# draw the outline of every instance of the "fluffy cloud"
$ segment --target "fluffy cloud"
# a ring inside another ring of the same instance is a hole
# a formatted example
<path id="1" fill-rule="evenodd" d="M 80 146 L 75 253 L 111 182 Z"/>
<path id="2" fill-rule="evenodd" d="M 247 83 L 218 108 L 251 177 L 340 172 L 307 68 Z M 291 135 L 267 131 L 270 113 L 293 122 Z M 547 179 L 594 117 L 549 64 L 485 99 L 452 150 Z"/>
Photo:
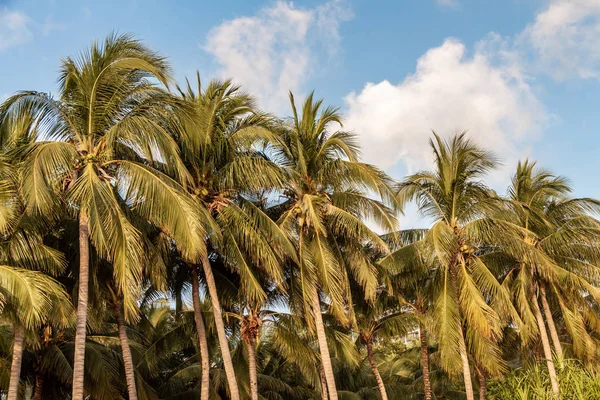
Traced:
<path id="1" fill-rule="evenodd" d="M 226 77 L 232 77 L 238 82 L 244 84 L 245 88 L 259 97 L 262 106 L 271 111 L 281 111 L 282 107 L 286 107 L 288 90 L 301 91 L 311 75 L 322 48 L 331 56 L 336 50 L 340 41 L 339 30 L 340 23 L 351 18 L 352 14 L 343 0 L 333 0 L 313 9 L 298 9 L 291 3 L 279 1 L 272 6 L 261 10 L 255 16 L 238 18 L 224 22 L 210 31 L 204 49 L 214 55 L 221 67 L 220 74 Z"/>
<path id="2" fill-rule="evenodd" d="M 10 11 L 6 8 L 0 8 L 0 52 L 14 46 L 21 44 L 31 39 L 32 35 L 28 27 L 30 20 L 28 16 L 18 11 Z"/>
<path id="3" fill-rule="evenodd" d="M 590 78 L 591 77 L 600 78 L 600 0 L 551 0 L 546 8 L 536 16 L 535 21 L 527 27 L 521 36 L 520 41 L 526 51 L 533 51 L 534 58 L 533 62 L 534 66 L 549 73 L 557 79 L 561 79 L 569 77 Z"/>
<path id="4" fill-rule="evenodd" d="M 430 167 L 431 157 L 428 143 L 432 129 L 445 137 L 467 129 L 470 137 L 498 154 L 507 162 L 512 161 L 524 153 L 527 142 L 535 136 L 544 117 L 543 108 L 526 82 L 518 65 L 503 48 L 498 37 L 492 36 L 478 45 L 472 56 L 467 56 L 464 44 L 454 39 L 448 39 L 441 46 L 428 50 L 417 62 L 415 72 L 396 85 L 386 80 L 378 83 L 368 83 L 360 93 L 351 93 L 345 99 L 348 109 L 345 127 L 356 131 L 363 144 L 363 158 L 387 170 L 400 162 L 410 171 Z"/>

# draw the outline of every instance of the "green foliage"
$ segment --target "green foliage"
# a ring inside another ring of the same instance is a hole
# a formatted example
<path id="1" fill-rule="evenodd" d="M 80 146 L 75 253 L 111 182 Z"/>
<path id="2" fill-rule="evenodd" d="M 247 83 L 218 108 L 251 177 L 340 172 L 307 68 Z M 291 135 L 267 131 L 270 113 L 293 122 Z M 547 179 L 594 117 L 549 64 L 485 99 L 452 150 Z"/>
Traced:
<path id="1" fill-rule="evenodd" d="M 255 367 L 258 399 L 321 399 L 338 395 L 338 399 L 424 398 L 429 386 L 434 399 L 464 399 L 472 390 L 488 388 L 488 399 L 556 400 L 551 391 L 552 364 L 557 366 L 560 399 L 600 399 L 600 275 L 600 200 L 571 197 L 569 181 L 527 160 L 518 163 L 505 197 L 488 188 L 484 177 L 500 165 L 494 155 L 462 133 L 446 139 L 434 132 L 431 140 L 432 170 L 418 171 L 396 182 L 376 166 L 361 162 L 357 134 L 344 130 L 341 111 L 310 95 L 300 104 L 290 92 L 290 117 L 279 118 L 258 109 L 254 97 L 228 79 L 175 86 L 167 60 L 130 35 L 111 35 L 75 58 L 67 56 L 60 65 L 57 97 L 34 91 L 17 92 L 0 105 L 0 397 L 4 398 L 11 376 L 13 333 L 25 330 L 22 369 L 11 381 L 45 399 L 69 399 L 74 372 L 74 303 L 78 302 L 79 272 L 90 269 L 86 326 L 76 328 L 85 333 L 85 396 L 95 399 L 131 399 L 133 385 L 140 400 L 197 399 L 208 388 L 210 400 L 229 400 L 237 385 L 242 398 L 250 397 Z M 398 230 L 398 214 L 412 201 L 431 224 L 425 229 Z M 78 226 L 89 227 L 89 260 L 79 258 L 86 231 Z M 209 385 L 202 387 L 201 372 L 209 371 Z"/>
<path id="2" fill-rule="evenodd" d="M 488 392 L 489 400 L 550 400 L 555 399 L 550 388 L 549 379 L 546 367 L 540 363 L 513 371 L 501 380 L 490 382 Z M 560 384 L 560 395 L 558 400 L 586 400 L 600 398 L 600 371 L 595 367 L 582 365 L 578 360 L 565 360 L 557 365 L 557 371 Z"/>

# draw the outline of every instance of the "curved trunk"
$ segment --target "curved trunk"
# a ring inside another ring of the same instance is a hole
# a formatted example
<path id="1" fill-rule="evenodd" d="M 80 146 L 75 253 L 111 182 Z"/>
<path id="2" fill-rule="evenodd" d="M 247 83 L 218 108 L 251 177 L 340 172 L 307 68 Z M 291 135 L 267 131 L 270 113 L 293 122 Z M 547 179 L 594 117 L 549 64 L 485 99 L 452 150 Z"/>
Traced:
<path id="1" fill-rule="evenodd" d="M 419 328 L 420 348 L 420 356 L 423 375 L 423 379 L 425 400 L 432 400 L 432 396 L 430 376 L 429 365 L 429 359 L 427 343 L 427 334 L 425 326 L 421 323 Z"/>
<path id="2" fill-rule="evenodd" d="M 201 361 L 201 385 L 200 400 L 209 400 L 210 378 L 210 372 L 209 353 L 205 326 L 200 306 L 199 287 L 199 280 L 197 266 L 192 266 L 192 294 L 194 317 L 199 345 Z"/>
<path id="3" fill-rule="evenodd" d="M 315 320 L 315 325 L 322 365 L 329 396 L 330 400 L 338 400 L 338 396 L 335 381 L 332 365 L 325 332 L 321 311 L 318 289 L 316 287 L 312 289 L 311 297 L 312 301 L 312 307 Z"/>
<path id="4" fill-rule="evenodd" d="M 557 357 L 562 357 L 563 355 L 562 347 L 557 331 L 551 311 L 547 300 L 545 286 L 542 284 L 540 287 L 542 306 L 543 310 L 548 326 L 550 334 L 555 350 Z"/>
<path id="5" fill-rule="evenodd" d="M 76 324 L 73 375 L 72 400 L 82 400 L 84 393 L 84 372 L 85 350 L 87 319 L 88 295 L 89 273 L 89 230 L 87 217 L 84 213 L 80 213 L 79 218 L 79 246 L 80 258 L 79 262 L 78 301 L 76 315 Z"/>
<path id="6" fill-rule="evenodd" d="M 129 344 L 125 325 L 119 303 L 114 308 L 114 312 L 118 327 L 118 334 L 121 347 L 126 379 L 129 400 L 137 400 L 137 394 L 134 365 Z"/>
<path id="7" fill-rule="evenodd" d="M 378 370 L 377 364 L 375 362 L 373 353 L 372 342 L 372 338 L 369 337 L 365 342 L 366 342 L 368 360 L 374 375 L 376 379 L 380 394 L 382 400 L 388 400 L 387 394 L 384 383 Z"/>
<path id="8" fill-rule="evenodd" d="M 41 371 L 37 370 L 36 373 L 35 387 L 34 390 L 33 400 L 43 400 L 43 391 L 44 379 L 44 375 Z"/>
<path id="9" fill-rule="evenodd" d="M 558 381 L 554 364 L 550 344 L 547 333 L 546 329 L 540 309 L 537 299 L 533 297 L 534 312 L 538 326 L 543 347 L 544 355 L 546 360 L 553 393 L 555 397 L 558 397 L 559 391 Z"/>
<path id="10" fill-rule="evenodd" d="M 210 297 L 213 310 L 215 324 L 222 356 L 226 377 L 228 382 L 229 392 L 231 400 L 239 400 L 240 398 L 239 391 L 235 374 L 231 355 L 225 330 L 222 313 L 218 297 L 216 285 L 209 260 L 206 255 L 202 260 L 202 264 Z"/>
<path id="11" fill-rule="evenodd" d="M 474 393 L 469 362 L 467 350 L 465 342 L 464 335 L 461 322 L 458 329 L 459 343 L 459 350 L 462 362 L 463 374 L 464 382 L 465 386 L 466 400 L 474 400 Z"/>
<path id="12" fill-rule="evenodd" d="M 249 377 L 250 389 L 250 400 L 258 400 L 258 384 L 257 377 L 256 354 L 256 350 L 255 348 L 256 342 L 254 338 L 252 338 L 246 342 L 247 346 L 246 346 L 248 354 Z"/>
<path id="13" fill-rule="evenodd" d="M 16 324 L 15 323 L 13 330 L 14 339 L 10 379 L 7 400 L 17 400 L 19 387 L 23 351 L 24 333 L 24 329 Z"/>
<path id="14" fill-rule="evenodd" d="M 479 399 L 481 400 L 485 400 L 487 395 L 487 379 L 484 373 L 484 372 L 479 369 L 477 369 L 477 374 L 479 382 Z"/>
<path id="15" fill-rule="evenodd" d="M 321 394 L 322 400 L 328 400 L 327 385 L 326 379 L 325 378 L 325 374 L 323 369 L 322 364 L 319 364 L 319 371 L 321 387 Z"/>

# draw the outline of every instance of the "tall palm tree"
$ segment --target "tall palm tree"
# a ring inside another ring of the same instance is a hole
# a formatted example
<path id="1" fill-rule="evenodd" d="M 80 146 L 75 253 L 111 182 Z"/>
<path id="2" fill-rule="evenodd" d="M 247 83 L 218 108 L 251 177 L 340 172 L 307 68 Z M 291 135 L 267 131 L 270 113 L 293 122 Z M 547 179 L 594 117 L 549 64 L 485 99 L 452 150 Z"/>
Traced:
<path id="1" fill-rule="evenodd" d="M 270 131 L 271 118 L 255 109 L 255 100 L 230 81 L 211 81 L 204 89 L 198 75 L 195 91 L 188 82 L 186 89 L 180 89 L 181 100 L 195 112 L 190 120 L 186 114 L 182 119 L 185 128 L 178 140 L 184 164 L 190 178 L 186 186 L 196 205 L 208 233 L 206 240 L 207 251 L 200 262 L 209 296 L 212 303 L 215 322 L 231 399 L 239 399 L 239 390 L 231 356 L 211 260 L 222 259 L 225 265 L 239 275 L 241 284 L 250 301 L 260 302 L 266 300 L 266 295 L 254 271 L 262 271 L 276 282 L 282 282 L 281 264 L 285 253 L 294 256 L 293 247 L 274 222 L 249 199 L 282 185 L 282 173 L 280 168 L 266 157 L 260 148 L 274 139 Z M 196 264 L 192 263 L 192 297 L 195 304 L 199 304 L 198 284 L 199 275 Z M 196 324 L 201 337 L 201 316 L 198 307 L 194 307 Z M 207 365 L 203 365 L 202 381 L 208 383 Z M 207 398 L 208 392 L 203 390 L 203 399 Z"/>
<path id="2" fill-rule="evenodd" d="M 377 341 L 385 338 L 406 336 L 411 331 L 419 327 L 418 320 L 409 313 L 404 312 L 396 299 L 388 293 L 382 291 L 378 293 L 376 299 L 372 302 L 368 302 L 364 300 L 360 301 L 361 296 L 355 296 L 356 300 L 354 307 L 356 318 L 358 336 L 366 348 L 368 361 L 376 380 L 380 395 L 382 400 L 388 400 L 388 395 L 376 361 L 373 346 Z"/>
<path id="3" fill-rule="evenodd" d="M 559 387 L 548 335 L 549 330 L 556 355 L 562 358 L 562 348 L 548 299 L 548 293 L 556 300 L 568 331 L 571 335 L 576 355 L 589 360 L 596 351 L 594 342 L 587 331 L 595 325 L 587 322 L 598 318 L 584 310 L 589 310 L 597 304 L 599 292 L 596 288 L 599 282 L 595 271 L 600 262 L 598 247 L 600 243 L 600 223 L 588 213 L 600 211 L 600 202 L 587 198 L 568 198 L 571 189 L 566 179 L 536 167 L 536 163 L 527 160 L 519 163 L 508 190 L 509 212 L 505 218 L 523 229 L 520 238 L 526 245 L 527 252 L 513 258 L 511 267 L 507 269 L 500 265 L 506 287 L 510 288 L 522 319 L 537 330 L 542 343 L 553 392 L 558 395 Z"/>
<path id="4" fill-rule="evenodd" d="M 436 133 L 430 142 L 434 155 L 434 170 L 418 172 L 405 178 L 398 186 L 398 198 L 401 203 L 414 200 L 423 214 L 434 220 L 433 224 L 423 240 L 432 252 L 436 269 L 433 312 L 435 333 L 438 339 L 441 366 L 447 371 L 456 372 L 461 365 L 467 399 L 473 400 L 474 396 L 467 343 L 476 361 L 485 364 L 486 370 L 500 373 L 506 368 L 496 342 L 502 337 L 502 329 L 507 318 L 520 323 L 513 309 L 506 289 L 500 285 L 479 256 L 479 249 L 505 235 L 505 226 L 490 219 L 488 214 L 501 206 L 497 196 L 481 182 L 482 176 L 496 166 L 496 161 L 492 154 L 482 149 L 467 139 L 464 133 L 453 137 L 450 141 L 444 141 Z M 493 304 L 488 303 L 493 298 Z"/>
<path id="5" fill-rule="evenodd" d="M 317 337 L 326 384 L 330 399 L 338 398 L 321 309 L 321 295 L 327 298 L 334 315 L 345 323 L 350 322 L 345 306 L 350 304 L 350 277 L 360 284 L 369 298 L 374 298 L 378 275 L 363 248 L 368 243 L 385 253 L 387 245 L 363 222 L 370 217 L 387 231 L 395 230 L 396 221 L 391 210 L 380 201 L 369 197 L 369 191 L 386 200 L 391 199 L 390 180 L 386 175 L 375 167 L 358 161 L 358 146 L 352 133 L 333 130 L 342 120 L 337 108 L 329 107 L 322 109 L 322 100 L 314 100 L 312 93 L 305 102 L 299 115 L 291 92 L 290 99 L 293 116 L 281 129 L 278 142 L 273 150 L 274 158 L 286 168 L 288 176 L 282 202 L 277 207 L 281 210 L 278 223 L 295 244 L 297 255 L 297 270 L 292 272 L 295 287 L 289 289 L 301 294 L 295 306 L 295 310 L 305 310 L 312 330 Z"/>
<path id="6" fill-rule="evenodd" d="M 385 267 L 389 275 L 387 284 L 391 287 L 393 294 L 399 301 L 400 305 L 404 312 L 412 314 L 417 319 L 420 347 L 420 359 L 423 377 L 424 396 L 426 400 L 432 400 L 433 396 L 431 385 L 430 366 L 428 346 L 428 328 L 431 318 L 433 280 L 435 268 L 432 264 L 434 259 L 423 239 L 428 231 L 423 229 L 401 231 L 399 235 L 395 235 L 394 246 L 392 253 L 380 261 L 381 265 Z"/>
<path id="7" fill-rule="evenodd" d="M 46 321 L 64 325 L 68 323 L 71 306 L 63 287 L 49 276 L 41 272 L 56 274 L 63 271 L 65 264 L 63 255 L 43 242 L 43 232 L 47 227 L 44 221 L 39 221 L 26 214 L 23 200 L 19 194 L 21 181 L 18 171 L 22 166 L 24 150 L 30 145 L 35 136 L 26 128 L 31 119 L 14 119 L 5 106 L 0 106 L 0 267 L 0 303 L 2 319 L 13 325 L 13 351 L 10 380 L 7 399 L 17 400 L 24 346 L 25 335 L 38 328 Z"/>
<path id="8" fill-rule="evenodd" d="M 196 211 L 178 184 L 154 167 L 162 167 L 184 176 L 185 170 L 178 158 L 177 145 L 166 129 L 171 123 L 173 98 L 153 81 L 166 85 L 170 80 L 170 71 L 166 60 L 128 35 L 111 35 L 101 44 L 95 43 L 79 59 L 67 58 L 62 63 L 59 79 L 59 98 L 55 100 L 47 94 L 35 92 L 21 92 L 7 100 L 7 111 L 15 120 L 27 115 L 33 123 L 30 128 L 38 133 L 38 140 L 32 145 L 24 173 L 23 193 L 29 212 L 45 215 L 56 214 L 59 203 L 79 220 L 79 280 L 72 399 L 83 399 L 84 358 L 88 297 L 90 242 L 101 257 L 110 260 L 114 267 L 116 281 L 124 296 L 125 319 L 134 319 L 137 312 L 136 294 L 141 271 L 142 248 L 140 244 L 140 233 L 129 221 L 123 207 L 135 207 L 137 212 L 152 223 L 165 228 L 185 251 L 194 254 L 203 253 L 201 227 L 194 216 Z"/>

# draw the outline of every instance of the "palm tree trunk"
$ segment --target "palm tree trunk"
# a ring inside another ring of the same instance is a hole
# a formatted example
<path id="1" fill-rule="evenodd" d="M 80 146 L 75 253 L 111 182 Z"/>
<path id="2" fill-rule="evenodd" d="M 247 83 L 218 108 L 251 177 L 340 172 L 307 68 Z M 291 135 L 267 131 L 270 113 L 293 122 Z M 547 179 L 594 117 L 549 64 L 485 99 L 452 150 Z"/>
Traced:
<path id="1" fill-rule="evenodd" d="M 463 371 L 463 375 L 465 387 L 466 399 L 469 400 L 474 400 L 474 393 L 469 362 L 467 350 L 462 327 L 462 324 L 459 324 L 458 332 L 459 342 L 459 350 L 462 362 Z"/>
<path id="2" fill-rule="evenodd" d="M 115 317 L 117 321 L 119 338 L 121 347 L 126 379 L 129 400 L 138 400 L 136 386 L 134 365 L 128 340 L 125 323 L 121 311 L 120 304 L 115 304 L 114 309 Z"/>
<path id="3" fill-rule="evenodd" d="M 559 394 L 559 389 L 557 377 L 555 367 L 553 360 L 551 348 L 546 329 L 537 299 L 534 297 L 533 299 L 534 311 L 539 330 L 545 357 L 547 365 L 552 388 L 553 393 L 556 398 Z"/>
<path id="4" fill-rule="evenodd" d="M 324 326 L 321 311 L 318 289 L 316 287 L 312 289 L 312 305 L 315 321 L 316 331 L 321 359 L 329 396 L 330 400 L 338 400 L 338 396 L 335 381 L 330 355 L 326 338 Z"/>
<path id="5" fill-rule="evenodd" d="M 199 288 L 199 279 L 197 266 L 192 266 L 192 297 L 195 322 L 199 346 L 201 361 L 201 387 L 200 400 L 209 400 L 210 378 L 210 365 L 208 345 L 205 326 L 200 305 Z"/>
<path id="6" fill-rule="evenodd" d="M 432 400 L 432 396 L 430 376 L 429 363 L 429 357 L 427 343 L 427 334 L 425 326 L 421 323 L 419 328 L 420 346 L 420 353 L 421 363 L 423 374 L 423 380 L 424 388 L 425 400 Z"/>
<path id="7" fill-rule="evenodd" d="M 481 400 L 485 400 L 487 395 L 487 379 L 484 372 L 478 368 L 476 370 L 479 382 L 479 399 Z"/>
<path id="8" fill-rule="evenodd" d="M 563 357 L 562 347 L 557 331 L 551 311 L 547 300 L 545 287 L 542 283 L 540 286 L 540 292 L 542 304 L 543 311 L 547 322 L 550 334 L 555 350 L 557 357 Z"/>
<path id="9" fill-rule="evenodd" d="M 322 400 L 328 400 L 327 384 L 324 371 L 323 368 L 322 364 L 323 363 L 319 364 L 319 371 L 321 387 L 321 394 Z"/>
<path id="10" fill-rule="evenodd" d="M 218 297 L 216 285 L 209 260 L 207 256 L 204 256 L 202 260 L 202 264 L 211 301 L 213 310 L 215 325 L 217 330 L 218 338 L 225 370 L 226 376 L 228 382 L 229 392 L 231 400 L 240 400 L 239 391 L 235 374 L 231 355 L 225 330 L 222 313 Z"/>
<path id="11" fill-rule="evenodd" d="M 372 340 L 370 337 L 366 340 L 367 354 L 369 363 L 373 372 L 375 376 L 382 400 L 388 400 L 388 398 L 384 383 L 378 370 L 377 364 L 375 362 L 373 352 L 372 344 Z"/>
<path id="12" fill-rule="evenodd" d="M 88 219 L 86 214 L 80 211 L 79 220 L 79 244 L 80 260 L 79 264 L 78 301 L 76 317 L 75 347 L 74 354 L 72 400 L 82 400 L 84 392 L 84 372 L 85 350 L 87 319 L 88 295 L 89 273 L 89 234 Z"/>
<path id="13" fill-rule="evenodd" d="M 34 392 L 33 400 L 43 400 L 43 391 L 44 379 L 44 375 L 40 370 L 36 371 L 36 376 Z"/>
<path id="14" fill-rule="evenodd" d="M 7 400 L 17 400 L 20 378 L 23 351 L 24 333 L 24 329 L 16 324 L 14 324 L 13 332 L 14 336 L 13 351 L 9 386 Z"/>
<path id="15" fill-rule="evenodd" d="M 250 400 L 258 400 L 258 385 L 257 376 L 256 353 L 256 347 L 255 349 L 256 342 L 254 338 L 252 338 L 246 342 L 247 346 L 246 346 L 248 354 L 249 373 L 250 393 Z"/>

